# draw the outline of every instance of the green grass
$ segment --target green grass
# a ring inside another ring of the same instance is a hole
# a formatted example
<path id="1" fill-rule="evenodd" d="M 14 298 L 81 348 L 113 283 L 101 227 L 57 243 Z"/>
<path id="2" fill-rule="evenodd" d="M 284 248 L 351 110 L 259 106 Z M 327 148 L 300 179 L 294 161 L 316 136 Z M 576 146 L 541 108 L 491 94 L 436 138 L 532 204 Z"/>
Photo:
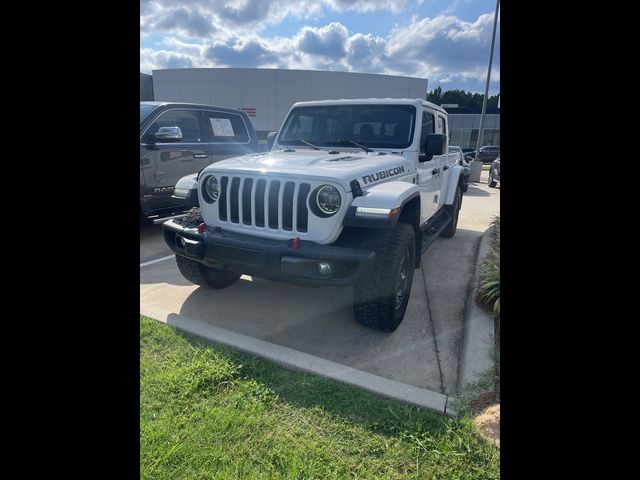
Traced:
<path id="1" fill-rule="evenodd" d="M 315 376 L 289 371 L 270 363 L 188 335 L 141 316 L 140 323 L 140 475 L 141 479 L 333 479 L 352 478 L 499 479 L 499 449 L 480 437 L 469 418 L 453 419 L 390 400 Z"/>
<path id="2" fill-rule="evenodd" d="M 476 415 L 487 406 L 500 402 L 500 352 L 497 348 L 493 353 L 493 366 L 480 374 L 477 380 L 465 386 L 463 390 L 456 395 L 457 399 L 453 404 L 454 408 L 463 415 L 472 416 Z"/>
<path id="3" fill-rule="evenodd" d="M 466 387 L 458 396 L 458 402 L 455 406 L 459 411 L 472 415 L 488 403 L 500 403 L 500 284 L 500 216 L 495 216 L 491 223 L 492 230 L 491 234 L 492 238 L 489 252 L 479 267 L 477 284 L 476 301 L 483 308 L 490 311 L 494 316 L 494 330 L 495 334 L 494 343 L 494 365 L 480 377 L 478 381 Z"/>

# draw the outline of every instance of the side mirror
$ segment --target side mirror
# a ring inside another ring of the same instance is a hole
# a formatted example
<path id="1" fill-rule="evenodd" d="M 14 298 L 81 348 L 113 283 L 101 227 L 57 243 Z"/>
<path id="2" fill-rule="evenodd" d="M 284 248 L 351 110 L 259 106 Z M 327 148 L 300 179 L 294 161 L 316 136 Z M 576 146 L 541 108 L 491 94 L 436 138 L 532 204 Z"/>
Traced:
<path id="1" fill-rule="evenodd" d="M 277 131 L 273 131 L 269 133 L 267 137 L 267 151 L 270 151 L 274 143 L 278 132 Z"/>
<path id="2" fill-rule="evenodd" d="M 447 135 L 443 134 L 428 134 L 426 138 L 426 150 L 425 154 L 428 156 L 443 155 L 447 153 Z"/>
<path id="3" fill-rule="evenodd" d="M 176 126 L 170 127 L 160 127 L 158 131 L 154 136 L 156 142 L 162 142 L 166 143 L 171 142 L 177 142 L 182 141 L 182 132 L 180 128 Z"/>

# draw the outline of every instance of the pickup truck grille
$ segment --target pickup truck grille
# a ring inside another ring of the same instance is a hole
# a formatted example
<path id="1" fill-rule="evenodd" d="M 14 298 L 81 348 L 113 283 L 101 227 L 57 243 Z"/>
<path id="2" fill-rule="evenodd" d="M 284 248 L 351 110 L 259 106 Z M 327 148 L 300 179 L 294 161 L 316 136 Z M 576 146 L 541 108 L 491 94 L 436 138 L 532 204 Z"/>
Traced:
<path id="1" fill-rule="evenodd" d="M 218 201 L 218 213 L 219 221 L 241 226 L 258 227 L 275 231 L 307 233 L 308 229 L 308 212 L 307 201 L 311 188 L 309 183 L 273 179 L 257 178 L 246 176 L 220 176 L 220 195 Z"/>

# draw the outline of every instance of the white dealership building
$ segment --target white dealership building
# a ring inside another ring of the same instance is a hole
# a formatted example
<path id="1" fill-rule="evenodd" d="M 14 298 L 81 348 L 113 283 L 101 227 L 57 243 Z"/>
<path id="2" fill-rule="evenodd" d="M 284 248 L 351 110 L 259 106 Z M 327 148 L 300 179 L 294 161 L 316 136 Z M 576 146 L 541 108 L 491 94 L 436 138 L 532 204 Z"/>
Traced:
<path id="1" fill-rule="evenodd" d="M 278 130 L 291 106 L 297 101 L 357 98 L 426 98 L 428 79 L 421 78 L 376 74 L 329 71 L 246 68 L 186 68 L 152 70 L 154 100 L 207 104 L 242 109 L 247 112 L 261 139 L 265 139 L 268 132 Z"/>
<path id="2" fill-rule="evenodd" d="M 185 68 L 153 70 L 152 76 L 140 74 L 141 100 L 172 101 L 222 106 L 246 110 L 261 140 L 265 140 L 268 132 L 278 130 L 291 106 L 297 101 L 355 98 L 426 98 L 428 83 L 427 78 L 347 72 L 252 68 Z M 465 148 L 476 146 L 480 119 L 480 109 L 448 107 L 450 143 Z M 500 118 L 499 109 L 487 109 L 484 126 L 483 145 L 500 144 Z"/>

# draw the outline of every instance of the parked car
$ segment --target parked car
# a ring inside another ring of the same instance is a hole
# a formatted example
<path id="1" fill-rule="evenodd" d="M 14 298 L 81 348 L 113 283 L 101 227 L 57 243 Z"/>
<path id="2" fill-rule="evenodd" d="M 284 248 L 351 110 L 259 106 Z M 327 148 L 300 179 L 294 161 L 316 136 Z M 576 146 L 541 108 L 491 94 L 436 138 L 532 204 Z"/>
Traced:
<path id="1" fill-rule="evenodd" d="M 475 154 L 475 148 L 462 148 L 463 154 L 465 161 L 469 162 L 473 161 L 473 158 Z"/>
<path id="2" fill-rule="evenodd" d="M 199 204 L 180 220 L 170 220 L 163 225 L 165 241 L 174 253 L 178 269 L 187 280 L 201 286 L 220 290 L 238 281 L 242 274 L 306 286 L 353 286 L 353 316 L 361 325 L 389 332 L 395 330 L 403 319 L 409 301 L 414 269 L 420 268 L 420 255 L 439 237 L 449 238 L 455 235 L 463 196 L 460 184 L 461 166 L 455 156 L 447 151 L 447 111 L 422 99 L 357 99 L 300 102 L 293 105 L 280 131 L 271 137 L 272 146 L 268 153 L 236 157 L 206 167 L 197 178 L 192 175 L 180 181 L 178 186 L 195 192 Z"/>
<path id="3" fill-rule="evenodd" d="M 484 165 L 484 163 L 491 163 L 500 153 L 500 146 L 494 146 L 490 145 L 488 146 L 484 146 L 480 148 L 478 156 L 478 160 L 482 161 Z M 473 150 L 465 155 L 465 159 L 470 162 L 475 160 L 476 152 Z"/>
<path id="4" fill-rule="evenodd" d="M 140 222 L 153 218 L 175 215 L 186 212 L 190 205 L 184 199 L 174 196 L 174 188 L 179 179 L 189 174 L 198 172 L 210 164 L 231 157 L 260 151 L 256 133 L 247 114 L 243 111 L 227 108 L 194 104 L 161 102 L 140 102 Z"/>
<path id="5" fill-rule="evenodd" d="M 481 147 L 479 152 L 476 156 L 476 160 L 480 160 L 484 163 L 490 163 L 494 161 L 500 154 L 500 145 L 486 145 L 483 147 Z"/>
<path id="6" fill-rule="evenodd" d="M 459 163 L 463 168 L 461 175 L 461 188 L 463 193 L 468 190 L 468 185 L 470 173 L 470 167 L 469 163 L 465 160 L 463 150 L 460 146 L 448 146 L 448 152 L 455 155 Z"/>
<path id="7" fill-rule="evenodd" d="M 488 186 L 491 187 L 495 187 L 500 180 L 500 156 L 498 156 L 492 163 L 489 171 Z"/>

